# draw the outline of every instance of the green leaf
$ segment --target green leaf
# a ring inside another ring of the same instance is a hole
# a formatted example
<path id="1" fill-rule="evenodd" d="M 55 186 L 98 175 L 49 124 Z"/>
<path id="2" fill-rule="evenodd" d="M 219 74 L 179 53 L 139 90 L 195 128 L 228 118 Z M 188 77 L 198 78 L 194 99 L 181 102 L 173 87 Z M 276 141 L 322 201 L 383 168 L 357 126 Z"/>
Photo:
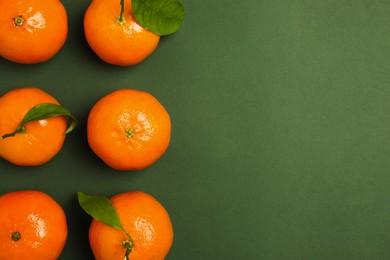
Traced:
<path id="1" fill-rule="evenodd" d="M 117 213 L 112 203 L 109 199 L 104 196 L 100 195 L 92 195 L 86 194 L 82 192 L 78 192 L 78 200 L 81 207 L 91 216 L 95 219 L 108 225 L 119 230 L 125 231 Z"/>
<path id="2" fill-rule="evenodd" d="M 171 34 L 175 32 L 180 28 L 185 17 L 185 10 L 181 0 L 131 0 L 133 13 L 137 22 L 143 27 L 148 30 L 156 34 L 161 36 Z"/>
<path id="3" fill-rule="evenodd" d="M 66 129 L 65 134 L 69 133 L 70 132 L 77 126 L 78 122 L 76 118 L 72 115 L 70 111 L 66 108 L 56 104 L 43 103 L 35 106 L 27 112 L 23 119 L 21 124 L 22 126 L 30 122 L 39 120 L 46 119 L 58 116 L 67 116 L 70 120 L 70 126 Z"/>

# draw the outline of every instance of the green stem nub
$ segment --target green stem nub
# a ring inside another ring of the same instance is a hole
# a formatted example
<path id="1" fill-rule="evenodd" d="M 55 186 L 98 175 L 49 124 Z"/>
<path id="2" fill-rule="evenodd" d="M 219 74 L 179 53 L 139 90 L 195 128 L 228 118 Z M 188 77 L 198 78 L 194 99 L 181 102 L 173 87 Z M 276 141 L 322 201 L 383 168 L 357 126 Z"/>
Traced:
<path id="1" fill-rule="evenodd" d="M 11 238 L 13 241 L 17 241 L 21 239 L 21 234 L 18 232 L 14 232 L 11 234 Z"/>
<path id="2" fill-rule="evenodd" d="M 132 241 L 126 240 L 124 241 L 123 242 L 123 246 L 126 250 L 125 257 L 124 255 L 124 260 L 129 260 L 129 256 L 134 246 L 134 243 Z"/>
<path id="3" fill-rule="evenodd" d="M 118 19 L 118 24 L 120 24 L 121 25 L 125 23 L 125 19 L 123 15 L 124 11 L 124 0 L 120 0 L 121 9 L 119 18 Z"/>
<path id="4" fill-rule="evenodd" d="M 12 20 L 14 20 L 14 24 L 17 26 L 22 26 L 24 22 L 24 18 L 20 16 L 17 17 Z"/>
<path id="5" fill-rule="evenodd" d="M 125 136 L 129 138 L 132 138 L 130 137 L 134 136 L 134 134 L 132 130 L 130 130 L 132 129 L 128 130 L 125 132 Z"/>

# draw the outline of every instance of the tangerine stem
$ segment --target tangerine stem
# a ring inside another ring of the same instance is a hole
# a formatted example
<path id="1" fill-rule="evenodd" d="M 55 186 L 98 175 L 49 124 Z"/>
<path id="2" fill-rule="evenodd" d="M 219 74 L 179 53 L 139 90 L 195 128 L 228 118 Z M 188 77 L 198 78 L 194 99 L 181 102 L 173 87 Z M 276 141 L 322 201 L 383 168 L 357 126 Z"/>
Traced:
<path id="1" fill-rule="evenodd" d="M 123 242 L 123 246 L 126 250 L 125 257 L 124 255 L 124 260 L 129 260 L 129 256 L 134 246 L 134 243 L 131 236 L 130 235 L 126 230 L 122 229 L 127 236 L 129 238 L 124 241 Z"/>
<path id="2" fill-rule="evenodd" d="M 121 9 L 119 18 L 118 19 L 118 23 L 121 25 L 125 23 L 125 19 L 123 15 L 124 11 L 124 0 L 120 0 Z"/>
<path id="3" fill-rule="evenodd" d="M 128 260 L 129 258 L 129 256 L 134 246 L 133 242 L 128 240 L 126 240 L 123 242 L 123 246 L 126 250 L 124 258 L 124 260 Z"/>
<path id="4" fill-rule="evenodd" d="M 132 129 L 128 130 L 125 132 L 125 136 L 129 138 L 132 138 L 130 137 L 134 136 L 134 134 L 132 130 L 130 130 Z"/>
<path id="5" fill-rule="evenodd" d="M 19 16 L 13 19 L 14 20 L 14 24 L 17 26 L 22 26 L 24 22 L 24 18 L 21 16 Z"/>
<path id="6" fill-rule="evenodd" d="M 19 125 L 15 131 L 11 133 L 5 134 L 4 135 L 0 137 L 0 140 L 2 140 L 9 137 L 12 137 L 19 133 L 25 133 L 26 131 L 25 127 L 20 125 Z"/>
<path id="7" fill-rule="evenodd" d="M 11 235 L 11 239 L 14 241 L 17 241 L 21 239 L 21 234 L 20 233 L 16 231 L 17 232 L 13 232 Z"/>

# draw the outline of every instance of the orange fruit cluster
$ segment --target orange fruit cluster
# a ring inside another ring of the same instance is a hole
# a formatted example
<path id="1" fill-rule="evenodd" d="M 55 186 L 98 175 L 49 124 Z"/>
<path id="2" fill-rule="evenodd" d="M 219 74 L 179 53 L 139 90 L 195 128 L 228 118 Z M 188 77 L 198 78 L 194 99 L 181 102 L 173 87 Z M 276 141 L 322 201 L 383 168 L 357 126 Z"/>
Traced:
<path id="1" fill-rule="evenodd" d="M 105 95 L 94 105 L 89 114 L 87 124 L 87 139 L 92 151 L 107 165 L 116 170 L 142 170 L 154 164 L 166 151 L 170 143 L 171 131 L 170 116 L 161 103 L 151 94 L 139 90 L 121 89 Z M 36 87 L 25 87 L 9 91 L 0 97 L 0 157 L 16 165 L 23 166 L 35 166 L 45 164 L 57 155 L 65 142 L 66 136 L 77 124 L 77 120 L 51 95 Z M 90 245 L 96 259 L 127 259 L 130 253 L 132 260 L 149 259 L 164 259 L 172 246 L 173 238 L 173 227 L 169 216 L 162 204 L 149 194 L 137 190 L 116 195 L 110 200 L 123 226 L 124 233 L 96 219 L 92 220 L 89 232 Z M 40 191 L 25 190 L 6 193 L 0 196 L 0 259 L 22 259 L 26 258 L 47 259 L 58 259 L 65 245 L 68 233 L 65 213 L 59 204 L 50 196 Z M 68 19 L 66 10 L 59 0 L 26 0 L 22 1 L 2 0 L 0 4 L 0 56 L 10 61 L 25 64 L 33 64 L 45 62 L 54 57 L 65 44 L 68 32 Z M 127 66 L 138 64 L 152 54 L 159 44 L 160 36 L 142 27 L 135 19 L 130 1 L 121 1 L 121 9 L 119 17 L 117 12 L 119 0 L 93 0 L 85 12 L 84 21 L 85 38 L 90 47 L 100 59 L 112 65 Z"/>
<path id="2" fill-rule="evenodd" d="M 165 259 L 173 243 L 173 227 L 169 216 L 163 205 L 150 195 L 144 192 L 134 191 L 118 194 L 110 199 L 124 227 L 128 233 L 128 237 L 122 232 L 94 219 L 91 223 L 89 231 L 89 240 L 92 251 L 96 260 L 120 260 L 129 255 L 133 260 L 154 259 Z M 49 195 L 40 191 L 32 190 L 24 190 L 6 193 L 0 196 L 0 259 L 18 259 L 33 258 L 45 260 L 55 260 L 60 256 L 65 246 L 68 234 L 68 227 L 65 213 L 61 206 Z M 131 250 L 127 251 L 126 245 L 131 245 Z"/>
<path id="3" fill-rule="evenodd" d="M 171 124 L 169 114 L 157 99 L 148 93 L 139 90 L 121 89 L 108 94 L 97 102 L 90 111 L 87 124 L 87 136 L 91 149 L 109 166 L 117 170 L 138 170 L 146 168 L 158 160 L 165 152 L 170 142 Z M 22 191 L 0 195 L 0 233 L 0 259 L 17 259 L 33 256 L 39 259 L 56 259 L 62 251 L 67 232 L 66 222 L 60 207 L 46 195 L 35 191 Z M 46 163 L 58 153 L 64 143 L 67 122 L 64 116 L 56 116 L 29 122 L 25 124 L 21 123 L 32 110 L 42 104 L 60 105 L 56 99 L 39 88 L 33 87 L 25 87 L 12 90 L 0 97 L 0 141 L 0 156 L 12 163 L 22 166 L 32 166 Z M 173 241 L 173 230 L 170 218 L 164 207 L 153 197 L 143 192 L 127 192 L 113 197 L 111 200 L 125 228 L 131 235 L 131 259 L 164 259 L 168 253 Z M 126 240 L 121 232 L 97 220 L 92 220 L 89 235 L 91 247 L 96 259 L 122 259 L 127 249 L 123 246 Z M 43 246 L 35 247 L 33 243 L 38 243 Z"/>
<path id="4" fill-rule="evenodd" d="M 171 125 L 170 116 L 161 103 L 152 95 L 143 91 L 127 89 L 120 89 L 108 94 L 99 100 L 90 111 L 87 123 L 87 139 L 92 150 L 110 167 L 117 170 L 142 170 L 156 162 L 165 152 L 169 146 L 171 133 Z M 23 125 L 23 118 L 35 106 L 41 104 L 59 104 L 56 99 L 39 88 L 33 87 L 25 87 L 12 90 L 0 97 L 0 148 L 0 157 L 14 164 L 22 166 L 34 166 L 46 163 L 54 157 L 61 149 L 65 140 L 67 122 L 65 116 L 56 116 L 33 121 Z"/>
<path id="5" fill-rule="evenodd" d="M 97 102 L 90 111 L 87 124 L 87 139 L 92 150 L 110 167 L 117 170 L 141 170 L 155 163 L 165 152 L 169 145 L 171 133 L 171 123 L 169 114 L 158 100 L 150 94 L 139 90 L 120 89 L 106 95 Z M 60 150 L 66 138 L 67 126 L 66 113 L 47 117 L 54 112 L 49 109 L 41 109 L 41 105 L 54 105 L 62 108 L 54 97 L 36 87 L 25 87 L 12 90 L 0 97 L 0 156 L 11 163 L 22 166 L 32 166 L 44 164 L 53 158 Z M 41 193 L 33 191 L 23 191 L 0 196 L 0 222 L 5 224 L 0 226 L 0 259 L 17 259 L 34 256 L 40 259 L 56 259 L 62 251 L 67 232 L 66 221 L 61 219 L 59 224 L 55 220 L 64 218 L 58 205 Z M 129 192 L 112 197 L 112 202 L 125 228 L 131 235 L 131 259 L 164 259 L 171 247 L 173 239 L 173 230 L 170 218 L 164 207 L 154 197 L 142 192 Z M 93 220 L 89 232 L 90 244 L 96 259 L 122 259 L 128 249 L 124 245 L 128 242 L 121 232 L 97 220 Z M 41 114 L 44 118 L 23 123 L 27 117 L 40 118 Z M 36 247 L 33 243 L 39 243 L 42 247 Z"/>

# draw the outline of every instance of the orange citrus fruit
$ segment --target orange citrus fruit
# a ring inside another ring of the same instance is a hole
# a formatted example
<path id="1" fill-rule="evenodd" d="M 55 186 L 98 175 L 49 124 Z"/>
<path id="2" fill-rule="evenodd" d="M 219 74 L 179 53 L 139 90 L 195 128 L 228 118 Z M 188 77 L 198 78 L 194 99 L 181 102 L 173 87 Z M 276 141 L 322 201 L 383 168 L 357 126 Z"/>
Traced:
<path id="1" fill-rule="evenodd" d="M 29 64 L 44 62 L 52 58 L 63 46 L 66 40 L 68 31 L 68 20 L 66 11 L 60 0 L 23 0 L 19 1 L 9 0 L 0 0 L 0 56 L 11 61 L 20 63 Z"/>
<path id="2" fill-rule="evenodd" d="M 120 0 L 92 0 L 88 8 L 85 13 L 84 20 L 84 30 L 86 39 L 89 45 L 96 55 L 106 62 L 114 65 L 127 66 L 138 64 L 148 57 L 156 48 L 161 37 L 141 27 L 136 21 L 132 13 L 131 1 L 124 1 L 124 9 L 122 14 L 121 9 Z"/>
<path id="3" fill-rule="evenodd" d="M 28 123 L 24 126 L 24 130 L 14 136 L 2 139 L 0 137 L 0 157 L 14 164 L 22 166 L 33 166 L 40 165 L 47 162 L 55 156 L 61 149 L 66 137 L 64 133 L 68 124 L 64 117 L 60 116 L 47 119 L 35 121 Z M 36 105 L 43 103 L 47 103 L 58 104 L 58 101 L 53 97 L 39 88 L 31 87 L 25 87 L 12 90 L 0 97 L 0 136 L 11 133 L 17 129 L 25 115 L 30 109 Z"/>
<path id="4" fill-rule="evenodd" d="M 93 151 L 108 165 L 114 169 L 121 170 L 140 170 L 149 166 L 159 159 L 165 152 L 170 142 L 171 126 L 170 116 L 160 102 L 153 96 L 147 92 L 128 89 L 120 89 L 110 93 L 102 98 L 94 105 L 89 114 L 87 124 L 87 132 L 88 142 Z"/>
<path id="5" fill-rule="evenodd" d="M 68 232 L 67 227 L 66 217 L 62 208 L 54 199 L 47 194 L 39 191 L 26 190 L 7 193 L 0 197 L 0 259 L 38 259 L 53 260 L 58 259 L 63 249 L 66 242 Z"/>
<path id="6" fill-rule="evenodd" d="M 169 216 L 165 208 L 153 197 L 146 193 L 138 191 L 133 191 L 119 194 L 111 198 L 111 200 L 117 212 L 124 229 L 130 234 L 134 246 L 131 251 L 129 257 L 130 260 L 164 259 L 170 250 L 173 240 L 173 227 Z M 118 230 L 94 219 L 91 224 L 89 232 L 89 241 L 96 260 L 123 260 L 126 252 L 124 247 L 124 243 L 129 242 L 127 236 L 122 230 Z"/>

